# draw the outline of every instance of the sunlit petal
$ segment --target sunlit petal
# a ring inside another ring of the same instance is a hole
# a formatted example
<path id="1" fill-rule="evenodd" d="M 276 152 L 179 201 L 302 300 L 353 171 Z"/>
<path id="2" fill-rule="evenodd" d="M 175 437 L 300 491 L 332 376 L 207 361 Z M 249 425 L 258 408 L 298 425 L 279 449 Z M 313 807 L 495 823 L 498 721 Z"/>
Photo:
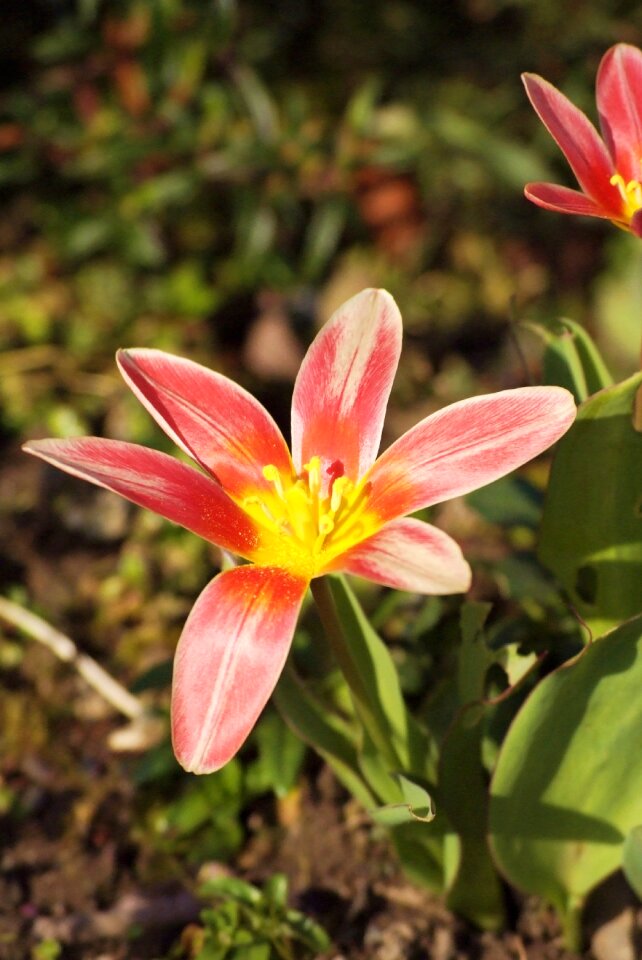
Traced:
<path id="1" fill-rule="evenodd" d="M 565 155 L 582 189 L 610 215 L 616 218 L 621 215 L 623 203 L 617 187 L 609 183 L 614 170 L 612 158 L 594 126 L 582 112 L 551 84 L 535 74 L 524 74 L 522 78 L 531 103 L 542 121 Z"/>
<path id="2" fill-rule="evenodd" d="M 570 393 L 562 388 L 548 387 L 525 387 L 459 401 L 424 419 L 400 438 L 377 460 L 368 477 L 372 488 L 367 506 L 385 521 L 478 488 L 506 474 L 546 449 L 566 431 L 575 418 L 576 408 Z"/>
<path id="3" fill-rule="evenodd" d="M 470 586 L 471 570 L 456 542 L 443 531 L 416 519 L 407 518 L 390 522 L 382 529 L 343 556 L 337 567 L 345 571 L 393 588 L 417 593 L 436 594 L 451 594 L 465 592 Z"/>
<path id="4" fill-rule="evenodd" d="M 642 238 L 642 209 L 640 209 L 632 216 L 631 221 L 629 225 L 632 233 L 637 236 Z"/>
<path id="5" fill-rule="evenodd" d="M 620 43 L 611 48 L 603 57 L 597 76 L 596 87 L 597 104 L 601 128 L 607 145 L 615 161 L 615 167 L 626 181 L 642 179 L 642 51 L 631 45 Z"/>
<path id="6" fill-rule="evenodd" d="M 70 474 L 112 491 L 177 523 L 225 549 L 250 558 L 258 541 L 254 523 L 225 493 L 217 483 L 194 469 L 167 455 L 135 444 L 89 437 L 64 440 L 43 440 L 30 442 L 22 448 Z"/>
<path id="7" fill-rule="evenodd" d="M 297 472 L 314 456 L 321 456 L 324 468 L 337 461 L 341 463 L 347 476 L 355 480 L 370 467 L 378 451 L 387 401 L 398 363 L 401 346 L 402 323 L 398 308 L 390 295 L 382 290 L 368 289 L 356 295 L 336 311 L 317 336 L 305 357 L 294 387 L 292 410 L 292 455 Z"/>
<path id="8" fill-rule="evenodd" d="M 286 443 L 279 429 L 263 406 L 243 388 L 227 378 L 192 361 L 153 349 L 119 350 L 117 357 L 122 374 L 135 394 L 165 431 L 180 447 L 216 476 L 225 489 L 235 496 L 243 496 L 248 489 L 261 489 L 268 486 L 261 469 L 267 464 L 274 464 L 280 471 L 291 472 L 291 462 Z"/>
<path id="9" fill-rule="evenodd" d="M 206 773 L 220 768 L 235 754 L 247 737 L 274 688 L 288 654 L 301 602 L 307 588 L 307 581 L 295 578 L 281 569 L 244 566 L 218 575 L 201 593 L 186 623 L 176 651 L 172 695 L 172 739 L 177 758 L 186 769 L 198 773 Z"/>

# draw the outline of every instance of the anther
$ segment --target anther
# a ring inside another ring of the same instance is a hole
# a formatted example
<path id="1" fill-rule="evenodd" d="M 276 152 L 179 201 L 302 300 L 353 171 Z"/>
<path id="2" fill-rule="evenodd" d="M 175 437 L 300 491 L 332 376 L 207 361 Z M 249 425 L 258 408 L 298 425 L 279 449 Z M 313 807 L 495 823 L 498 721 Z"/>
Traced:
<path id="1" fill-rule="evenodd" d="M 319 456 L 313 456 L 308 463 L 303 465 L 303 468 L 308 475 L 308 484 L 310 492 L 314 497 L 319 493 L 321 482 L 320 474 L 321 470 L 321 461 Z"/>
<path id="2" fill-rule="evenodd" d="M 344 476 L 340 476 L 333 482 L 330 503 L 330 508 L 333 513 L 336 513 L 340 506 L 343 498 L 351 485 L 350 480 Z"/>
<path id="3" fill-rule="evenodd" d="M 283 500 L 285 496 L 280 473 L 275 465 L 269 464 L 264 466 L 262 472 L 265 479 L 269 482 L 273 484 L 278 495 Z"/>

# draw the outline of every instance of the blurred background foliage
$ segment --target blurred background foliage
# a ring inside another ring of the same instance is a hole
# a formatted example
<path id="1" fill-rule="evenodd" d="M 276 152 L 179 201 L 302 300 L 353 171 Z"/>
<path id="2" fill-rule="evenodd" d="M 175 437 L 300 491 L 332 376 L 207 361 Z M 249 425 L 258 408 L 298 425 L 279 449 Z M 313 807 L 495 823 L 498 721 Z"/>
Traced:
<path id="1" fill-rule="evenodd" d="M 386 286 L 398 300 L 405 320 L 405 347 L 387 421 L 387 441 L 438 406 L 473 393 L 519 385 L 539 376 L 539 342 L 516 322 L 572 317 L 592 330 L 618 375 L 635 369 L 641 277 L 638 248 L 608 224 L 543 212 L 522 198 L 526 180 L 549 179 L 571 185 L 571 174 L 526 100 L 518 77 L 523 70 L 538 72 L 561 88 L 594 119 L 594 78 L 603 51 L 615 41 L 642 43 L 642 7 L 633 0 L 371 0 L 12 0 L 4 0 L 0 38 L 0 414 L 2 539 L 6 545 L 1 590 L 67 630 L 117 674 L 165 707 L 171 651 L 193 600 L 221 560 L 215 550 L 181 530 L 25 458 L 17 448 L 26 437 L 91 433 L 172 448 L 118 379 L 112 356 L 118 346 L 155 346 L 189 356 L 236 378 L 263 400 L 286 431 L 291 383 L 316 326 L 342 301 L 366 285 Z M 155 877 L 182 856 L 231 857 L 243 843 L 240 812 L 266 790 L 274 791 L 282 824 L 306 756 L 273 712 L 267 713 L 243 756 L 219 776 L 197 780 L 180 776 L 165 742 L 151 750 L 129 771 L 138 791 L 138 830 L 149 850 L 142 876 Z M 438 511 L 438 521 L 459 539 L 476 569 L 476 594 L 497 604 L 488 630 L 496 646 L 520 644 L 529 656 L 556 640 L 559 660 L 578 647 L 578 626 L 532 556 L 546 468 L 537 467 Z M 104 740 L 105 711 L 47 651 L 25 644 L 9 631 L 0 644 L 0 669 L 10 691 L 0 708 L 5 777 L 0 786 L 0 816 L 28 817 L 47 794 L 32 766 L 56 729 L 57 768 L 73 777 L 80 756 L 93 777 L 95 739 Z M 407 695 L 431 729 L 444 733 L 453 717 L 449 666 L 456 637 L 456 602 L 434 598 L 426 602 L 368 588 L 361 597 L 393 650 Z M 92 830 L 121 773 L 103 756 L 103 776 L 82 816 Z M 311 673 L 324 668 L 312 616 L 299 634 L 296 651 Z M 491 730 L 486 744 L 490 766 L 499 735 Z M 73 734 L 77 719 L 89 725 L 86 737 Z"/>
<path id="2" fill-rule="evenodd" d="M 185 350 L 219 365 L 232 366 L 257 314 L 282 314 L 302 342 L 311 339 L 313 318 L 366 282 L 386 286 L 399 298 L 409 334 L 421 339 L 427 364 L 473 364 L 473 379 L 504 341 L 512 299 L 518 316 L 567 313 L 596 325 L 623 296 L 626 238 L 612 236 L 604 251 L 604 225 L 545 214 L 529 206 L 520 193 L 525 180 L 571 176 L 527 103 L 518 78 L 522 70 L 541 72 L 593 115 L 593 81 L 601 53 L 615 40 L 640 40 L 642 13 L 633 1 L 559 5 L 551 0 L 464 0 L 448 3 L 397 0 L 364 5 L 351 0 L 270 4 L 229 0 L 29 0 L 3 4 L 0 146 L 0 307 L 4 428 L 21 433 L 32 430 L 84 429 L 103 415 L 118 389 L 109 357 L 123 342 Z M 287 379 L 296 365 L 291 355 L 257 358 L 261 343 L 244 358 L 245 375 Z M 406 384 L 407 400 L 426 387 L 423 367 Z M 613 351 L 626 364 L 626 334 L 614 338 Z M 51 405 L 51 377 L 57 392 L 74 403 Z"/>

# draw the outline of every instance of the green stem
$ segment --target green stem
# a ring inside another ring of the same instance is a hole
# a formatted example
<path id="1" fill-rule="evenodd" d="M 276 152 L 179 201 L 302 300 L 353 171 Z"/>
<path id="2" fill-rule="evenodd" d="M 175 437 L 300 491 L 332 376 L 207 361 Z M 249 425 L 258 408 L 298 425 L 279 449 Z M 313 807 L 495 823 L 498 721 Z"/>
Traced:
<path id="1" fill-rule="evenodd" d="M 580 953 L 582 949 L 582 930 L 581 921 L 582 917 L 583 901 L 577 897 L 569 897 L 562 919 L 563 927 L 563 937 L 565 945 L 569 950 Z"/>
<path id="2" fill-rule="evenodd" d="M 312 580 L 311 589 L 327 639 L 350 690 L 358 714 L 370 738 L 391 770 L 402 770 L 404 766 L 390 738 L 387 726 L 378 714 L 350 651 L 327 577 Z"/>

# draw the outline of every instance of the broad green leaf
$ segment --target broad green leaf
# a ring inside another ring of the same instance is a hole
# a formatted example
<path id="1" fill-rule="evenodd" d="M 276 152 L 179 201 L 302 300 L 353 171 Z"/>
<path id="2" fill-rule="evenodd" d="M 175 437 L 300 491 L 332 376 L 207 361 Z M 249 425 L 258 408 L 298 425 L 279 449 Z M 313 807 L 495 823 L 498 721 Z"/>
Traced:
<path id="1" fill-rule="evenodd" d="M 559 578 L 577 611 L 596 636 L 642 611 L 642 434 L 634 429 L 632 422 L 635 395 L 642 382 L 642 372 L 625 381 L 600 391 L 581 406 L 575 423 L 559 443 L 551 475 L 540 535 L 539 557 Z"/>
<path id="2" fill-rule="evenodd" d="M 623 850 L 623 871 L 630 885 L 636 893 L 638 897 L 642 898 L 642 825 L 638 825 L 630 831 L 625 840 Z"/>
<path id="3" fill-rule="evenodd" d="M 636 761 L 638 745 L 642 742 L 642 617 L 637 617 L 584 649 L 580 655 L 542 680 L 520 710 L 502 746 L 492 784 L 490 815 L 492 843 L 497 863 L 511 884 L 551 901 L 570 925 L 589 890 L 622 864 L 624 836 L 641 821 L 642 769 Z"/>

